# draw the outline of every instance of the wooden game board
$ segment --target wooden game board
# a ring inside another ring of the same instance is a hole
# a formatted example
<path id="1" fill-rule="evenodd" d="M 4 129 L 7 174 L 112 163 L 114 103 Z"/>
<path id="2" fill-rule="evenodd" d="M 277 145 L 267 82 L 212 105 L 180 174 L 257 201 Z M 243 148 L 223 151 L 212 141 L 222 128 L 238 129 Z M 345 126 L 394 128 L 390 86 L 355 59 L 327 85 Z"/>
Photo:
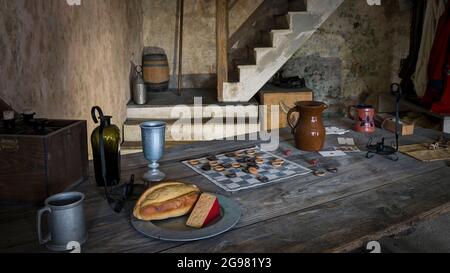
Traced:
<path id="1" fill-rule="evenodd" d="M 261 155 L 264 161 L 264 164 L 258 164 L 259 168 L 257 175 L 246 172 L 245 169 L 247 165 L 246 163 L 241 163 L 241 168 L 226 168 L 222 173 L 213 169 L 205 171 L 201 167 L 209 163 L 208 157 L 206 157 L 195 159 L 199 164 L 193 165 L 189 162 L 192 160 L 183 161 L 184 164 L 205 177 L 219 187 L 228 192 L 235 192 L 243 190 L 267 185 L 282 181 L 295 176 L 306 175 L 312 171 L 296 163 L 292 162 L 268 152 L 262 151 L 257 147 L 254 148 L 230 152 L 233 153 L 238 152 L 243 154 L 245 156 L 247 150 L 255 150 L 257 154 Z M 222 165 L 231 164 L 238 162 L 239 157 L 229 157 L 226 152 L 225 154 L 216 155 L 217 162 Z M 284 162 L 282 166 L 278 167 L 272 166 L 272 161 L 277 159 L 282 159 Z M 237 177 L 231 178 L 227 176 L 230 172 L 235 173 Z M 267 177 L 266 181 L 262 181 L 257 177 L 262 177 Z"/>

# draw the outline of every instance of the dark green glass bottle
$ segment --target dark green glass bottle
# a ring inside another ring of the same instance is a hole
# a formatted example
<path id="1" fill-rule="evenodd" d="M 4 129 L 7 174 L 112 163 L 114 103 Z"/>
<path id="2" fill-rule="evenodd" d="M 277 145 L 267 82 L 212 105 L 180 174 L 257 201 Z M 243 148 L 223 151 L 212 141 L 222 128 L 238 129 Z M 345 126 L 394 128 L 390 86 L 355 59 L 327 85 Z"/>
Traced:
<path id="1" fill-rule="evenodd" d="M 104 126 L 103 131 L 106 176 L 108 182 L 108 186 L 114 186 L 118 184 L 120 180 L 120 148 L 121 138 L 120 129 L 115 125 L 111 123 L 112 116 L 100 116 L 101 121 L 101 125 L 94 130 L 91 136 L 91 140 L 94 162 L 95 178 L 98 186 L 102 187 L 106 185 L 102 173 L 102 168 L 100 150 L 100 126 Z"/>

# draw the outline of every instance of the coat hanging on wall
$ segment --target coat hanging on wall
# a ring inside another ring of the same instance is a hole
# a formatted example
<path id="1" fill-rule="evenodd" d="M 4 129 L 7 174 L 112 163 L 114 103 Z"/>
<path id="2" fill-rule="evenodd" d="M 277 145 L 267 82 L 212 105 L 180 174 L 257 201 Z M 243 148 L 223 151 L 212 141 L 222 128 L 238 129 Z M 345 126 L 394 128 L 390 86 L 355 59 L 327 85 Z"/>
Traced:
<path id="1" fill-rule="evenodd" d="M 435 38 L 436 33 L 438 26 L 439 20 L 444 13 L 446 9 L 446 5 L 445 0 L 429 0 L 427 2 L 422 33 L 422 37 L 416 70 L 412 78 L 417 96 L 419 97 L 423 97 L 427 89 L 428 81 L 428 67 L 430 56 Z"/>
<path id="2" fill-rule="evenodd" d="M 446 12 L 441 16 L 437 30 L 436 36 L 430 56 L 429 66 L 428 71 L 429 83 L 427 91 L 422 101 L 425 106 L 432 107 L 432 112 L 445 113 L 450 113 L 450 49 L 450 4 L 449 2 Z"/>
<path id="3" fill-rule="evenodd" d="M 412 12 L 411 28 L 410 39 L 410 45 L 409 54 L 407 58 L 402 61 L 401 68 L 399 76 L 402 79 L 401 84 L 402 89 L 406 95 L 412 97 L 416 96 L 412 80 L 412 76 L 416 70 L 416 66 L 418 59 L 422 35 L 423 24 L 424 16 L 424 11 L 426 4 L 425 0 L 419 0 L 414 2 L 414 6 Z"/>
<path id="4" fill-rule="evenodd" d="M 443 88 L 443 94 L 440 101 L 433 104 L 432 108 L 432 112 L 435 112 L 443 114 L 450 114 L 450 55 L 449 55 L 447 64 L 445 80 Z"/>

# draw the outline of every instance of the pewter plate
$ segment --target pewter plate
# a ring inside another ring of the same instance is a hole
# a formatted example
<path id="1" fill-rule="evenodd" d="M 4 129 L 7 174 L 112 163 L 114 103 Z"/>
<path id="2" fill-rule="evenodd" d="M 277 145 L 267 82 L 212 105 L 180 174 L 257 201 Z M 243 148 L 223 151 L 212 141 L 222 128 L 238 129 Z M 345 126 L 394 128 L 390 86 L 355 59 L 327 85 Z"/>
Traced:
<path id="1" fill-rule="evenodd" d="M 201 229 L 196 229 L 185 226 L 189 216 L 180 217 L 161 221 L 142 221 L 132 216 L 131 221 L 132 226 L 139 232 L 145 236 L 162 240 L 167 241 L 187 242 L 200 240 L 210 238 L 221 234 L 233 228 L 238 222 L 241 216 L 241 209 L 234 201 L 224 196 L 217 195 L 221 208 L 221 216 L 207 226 Z"/>

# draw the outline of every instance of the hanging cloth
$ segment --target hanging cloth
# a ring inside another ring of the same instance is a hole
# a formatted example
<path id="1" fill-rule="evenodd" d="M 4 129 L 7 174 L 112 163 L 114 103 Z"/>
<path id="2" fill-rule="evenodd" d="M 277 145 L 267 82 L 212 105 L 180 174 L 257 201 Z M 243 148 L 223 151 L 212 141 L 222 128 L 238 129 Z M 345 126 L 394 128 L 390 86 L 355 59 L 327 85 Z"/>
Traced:
<path id="1" fill-rule="evenodd" d="M 433 104 L 432 108 L 432 112 L 434 112 L 444 114 L 450 114 L 450 55 L 449 55 L 446 78 L 444 86 L 442 98 L 441 98 L 440 102 Z"/>
<path id="2" fill-rule="evenodd" d="M 449 54 L 450 22 L 450 4 L 449 2 L 447 9 L 441 17 L 438 25 L 434 43 L 430 56 L 428 71 L 429 80 L 432 81 L 438 80 L 442 80 L 443 74 L 446 74 L 444 70 L 447 62 L 447 55 Z"/>
<path id="3" fill-rule="evenodd" d="M 426 0 L 419 0 L 414 2 L 414 7 L 412 11 L 411 27 L 410 34 L 410 43 L 409 54 L 407 58 L 402 61 L 399 76 L 402 79 L 401 84 L 402 89 L 406 95 L 412 97 L 416 96 L 414 85 L 412 81 L 412 76 L 415 72 L 419 54 L 421 42 L 423 26 L 424 16 L 424 12 L 426 5 Z"/>
<path id="4" fill-rule="evenodd" d="M 422 39 L 415 73 L 412 77 L 417 96 L 422 98 L 427 89 L 428 83 L 428 67 L 430 55 L 433 45 L 435 38 L 436 31 L 438 26 L 439 20 L 444 13 L 446 8 L 445 0 L 428 0 L 425 13 L 424 24 L 422 32 Z"/>
<path id="5" fill-rule="evenodd" d="M 450 44 L 450 4 L 449 2 L 446 12 L 441 16 L 437 30 L 435 39 L 430 57 L 428 71 L 429 84 L 426 92 L 422 100 L 422 104 L 426 107 L 431 108 L 433 112 L 447 112 L 442 109 L 450 108 L 450 101 L 445 100 L 446 96 L 445 94 L 450 87 L 450 81 L 448 78 L 448 70 L 450 67 L 450 54 L 449 50 Z M 440 101 L 439 106 L 432 104 Z"/>

